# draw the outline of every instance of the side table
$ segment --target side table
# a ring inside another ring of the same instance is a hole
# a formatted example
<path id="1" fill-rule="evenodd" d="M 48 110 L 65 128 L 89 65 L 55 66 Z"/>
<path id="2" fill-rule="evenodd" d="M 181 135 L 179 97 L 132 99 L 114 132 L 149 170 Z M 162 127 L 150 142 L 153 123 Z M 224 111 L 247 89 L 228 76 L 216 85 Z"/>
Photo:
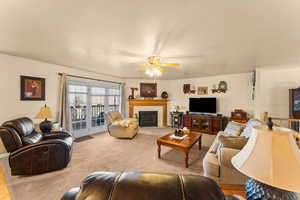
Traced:
<path id="1" fill-rule="evenodd" d="M 181 128 L 182 126 L 183 118 L 183 114 L 185 113 L 181 112 L 172 112 L 170 113 L 171 117 L 171 122 L 172 128 Z"/>

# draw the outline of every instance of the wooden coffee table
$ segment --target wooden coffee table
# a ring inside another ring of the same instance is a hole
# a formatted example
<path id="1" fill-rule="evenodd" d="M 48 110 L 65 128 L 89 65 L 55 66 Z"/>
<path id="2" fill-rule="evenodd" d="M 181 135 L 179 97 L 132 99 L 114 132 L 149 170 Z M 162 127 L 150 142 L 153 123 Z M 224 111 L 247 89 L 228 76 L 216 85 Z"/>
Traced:
<path id="1" fill-rule="evenodd" d="M 190 132 L 185 138 L 181 139 L 173 139 L 169 137 L 175 133 L 170 133 L 157 139 L 158 151 L 158 158 L 161 158 L 161 145 L 167 146 L 172 148 L 182 150 L 185 154 L 185 167 L 188 168 L 188 164 L 189 154 L 190 149 L 192 148 L 194 144 L 198 142 L 199 144 L 199 151 L 201 148 L 201 138 L 202 134 L 200 133 Z"/>

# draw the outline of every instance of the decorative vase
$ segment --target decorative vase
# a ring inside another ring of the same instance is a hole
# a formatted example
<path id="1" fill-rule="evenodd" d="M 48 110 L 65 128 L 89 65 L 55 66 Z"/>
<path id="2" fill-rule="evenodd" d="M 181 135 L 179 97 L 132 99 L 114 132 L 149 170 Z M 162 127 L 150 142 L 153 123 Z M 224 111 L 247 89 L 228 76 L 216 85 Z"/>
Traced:
<path id="1" fill-rule="evenodd" d="M 253 179 L 248 179 L 246 183 L 246 188 L 247 200 L 299 200 L 297 193 L 292 192 L 273 187 L 262 183 L 257 181 Z"/>
<path id="2" fill-rule="evenodd" d="M 165 91 L 164 90 L 161 94 L 161 96 L 163 99 L 167 99 L 168 97 L 168 93 Z"/>

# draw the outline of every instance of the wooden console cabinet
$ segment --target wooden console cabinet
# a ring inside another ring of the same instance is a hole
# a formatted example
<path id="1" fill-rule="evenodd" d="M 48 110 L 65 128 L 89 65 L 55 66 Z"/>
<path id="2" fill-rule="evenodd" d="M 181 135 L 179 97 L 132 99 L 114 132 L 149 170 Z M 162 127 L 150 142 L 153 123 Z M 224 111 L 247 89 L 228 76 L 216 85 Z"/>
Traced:
<path id="1" fill-rule="evenodd" d="M 183 126 L 188 128 L 193 131 L 210 134 L 216 134 L 220 131 L 223 130 L 224 117 L 215 116 L 195 115 L 189 115 L 185 114 L 184 116 L 183 114 Z"/>

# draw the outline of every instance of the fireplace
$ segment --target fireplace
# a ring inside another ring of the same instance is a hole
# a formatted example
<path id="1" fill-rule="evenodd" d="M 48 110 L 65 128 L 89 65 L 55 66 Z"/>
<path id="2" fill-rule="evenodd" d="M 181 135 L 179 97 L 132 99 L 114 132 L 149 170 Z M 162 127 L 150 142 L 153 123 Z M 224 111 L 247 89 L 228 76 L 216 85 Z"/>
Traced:
<path id="1" fill-rule="evenodd" d="M 147 127 L 156 126 L 157 128 L 158 124 L 158 111 L 139 111 L 139 126 L 142 127 Z"/>

